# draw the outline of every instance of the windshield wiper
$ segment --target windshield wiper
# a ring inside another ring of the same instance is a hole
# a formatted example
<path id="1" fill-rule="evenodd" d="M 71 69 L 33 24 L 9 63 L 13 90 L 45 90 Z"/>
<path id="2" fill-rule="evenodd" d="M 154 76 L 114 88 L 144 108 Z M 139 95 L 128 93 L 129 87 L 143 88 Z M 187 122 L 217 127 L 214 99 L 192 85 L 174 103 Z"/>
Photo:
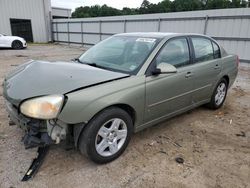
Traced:
<path id="1" fill-rule="evenodd" d="M 78 58 L 75 58 L 71 60 L 76 61 L 80 63 L 85 63 L 83 62 Z"/>
<path id="2" fill-rule="evenodd" d="M 95 63 L 86 63 L 88 62 L 84 63 L 90 66 L 96 67 L 100 67 Z"/>
<path id="3" fill-rule="evenodd" d="M 83 61 L 82 61 L 78 58 L 74 58 L 73 61 L 76 61 L 82 64 L 84 64 L 95 67 L 103 69 L 110 70 L 108 68 L 101 66 L 95 63 L 91 63 Z"/>
<path id="4" fill-rule="evenodd" d="M 88 64 L 87 65 L 99 68 L 107 70 L 109 70 L 109 68 L 99 65 L 95 63 L 90 63 L 84 62 L 84 64 Z"/>

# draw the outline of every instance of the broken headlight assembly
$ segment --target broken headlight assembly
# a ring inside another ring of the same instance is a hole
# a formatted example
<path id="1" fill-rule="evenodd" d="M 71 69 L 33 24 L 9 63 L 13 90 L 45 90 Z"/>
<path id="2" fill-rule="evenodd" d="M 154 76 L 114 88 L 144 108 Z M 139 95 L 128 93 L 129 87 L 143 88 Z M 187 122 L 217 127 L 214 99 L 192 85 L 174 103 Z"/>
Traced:
<path id="1" fill-rule="evenodd" d="M 57 117 L 62 107 L 64 100 L 64 96 L 62 95 L 48 95 L 50 96 L 46 96 L 29 99 L 25 101 L 21 104 L 20 109 L 21 113 L 27 116 L 32 118 L 48 120 L 49 119 L 53 119 Z"/>

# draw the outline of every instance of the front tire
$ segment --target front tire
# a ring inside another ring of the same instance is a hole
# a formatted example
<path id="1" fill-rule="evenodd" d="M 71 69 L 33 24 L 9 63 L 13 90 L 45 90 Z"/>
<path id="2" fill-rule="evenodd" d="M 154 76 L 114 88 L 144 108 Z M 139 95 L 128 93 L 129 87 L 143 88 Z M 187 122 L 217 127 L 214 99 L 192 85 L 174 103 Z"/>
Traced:
<path id="1" fill-rule="evenodd" d="M 100 113 L 89 122 L 87 126 L 83 131 L 79 139 L 79 148 L 80 152 L 89 158 L 93 161 L 97 163 L 107 163 L 112 161 L 119 157 L 123 153 L 127 146 L 130 140 L 132 133 L 133 127 L 133 123 L 131 118 L 129 114 L 125 111 L 116 107 L 112 107 L 105 110 Z"/>
<path id="2" fill-rule="evenodd" d="M 212 109 L 219 109 L 223 104 L 226 98 L 228 88 L 228 84 L 226 80 L 227 79 L 222 78 L 219 82 L 215 88 L 215 89 L 211 98 L 211 100 L 209 104 L 208 102 L 208 107 Z"/>
<path id="3" fill-rule="evenodd" d="M 23 45 L 21 41 L 17 40 L 16 40 L 12 42 L 12 48 L 15 49 L 22 49 L 23 47 Z"/>

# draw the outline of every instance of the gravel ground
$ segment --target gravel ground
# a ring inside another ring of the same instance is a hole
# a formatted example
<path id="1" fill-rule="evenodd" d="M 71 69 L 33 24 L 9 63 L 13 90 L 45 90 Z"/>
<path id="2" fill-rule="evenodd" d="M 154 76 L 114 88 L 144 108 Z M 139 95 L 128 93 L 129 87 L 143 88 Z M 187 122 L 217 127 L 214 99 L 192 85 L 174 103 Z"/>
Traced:
<path id="1" fill-rule="evenodd" d="M 66 151 L 62 145 L 53 146 L 50 151 L 38 173 L 33 180 L 24 183 L 20 181 L 36 154 L 36 149 L 26 150 L 20 140 L 24 133 L 16 126 L 8 126 L 8 120 L 2 95 L 2 88 L 0 87 L 0 188 L 19 187 L 59 187 L 63 188 L 74 187 L 152 187 L 195 187 L 199 188 L 206 187 L 233 187 L 250 187 L 250 64 L 241 63 L 238 77 L 235 83 L 228 93 L 227 99 L 223 107 L 215 112 L 202 107 L 196 109 L 138 133 L 134 135 L 125 153 L 115 161 L 104 165 L 96 165 L 74 150 Z M 4 76 L 12 69 L 30 59 L 54 60 L 69 60 L 81 54 L 85 50 L 81 48 L 58 45 L 31 45 L 25 50 L 0 50 L 0 82 L 2 83 Z M 184 159 L 184 164 L 178 164 L 175 160 L 176 156 Z"/>

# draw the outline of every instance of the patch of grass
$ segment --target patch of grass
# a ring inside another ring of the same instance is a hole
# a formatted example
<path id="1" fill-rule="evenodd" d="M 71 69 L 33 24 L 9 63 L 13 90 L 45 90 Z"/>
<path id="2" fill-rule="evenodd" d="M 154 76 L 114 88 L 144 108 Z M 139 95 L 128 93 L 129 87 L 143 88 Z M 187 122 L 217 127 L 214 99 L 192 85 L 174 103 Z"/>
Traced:
<path id="1" fill-rule="evenodd" d="M 37 46 L 46 45 L 50 45 L 54 43 L 39 43 L 35 42 L 31 43 L 32 42 L 28 42 L 28 45 L 31 46 Z"/>

